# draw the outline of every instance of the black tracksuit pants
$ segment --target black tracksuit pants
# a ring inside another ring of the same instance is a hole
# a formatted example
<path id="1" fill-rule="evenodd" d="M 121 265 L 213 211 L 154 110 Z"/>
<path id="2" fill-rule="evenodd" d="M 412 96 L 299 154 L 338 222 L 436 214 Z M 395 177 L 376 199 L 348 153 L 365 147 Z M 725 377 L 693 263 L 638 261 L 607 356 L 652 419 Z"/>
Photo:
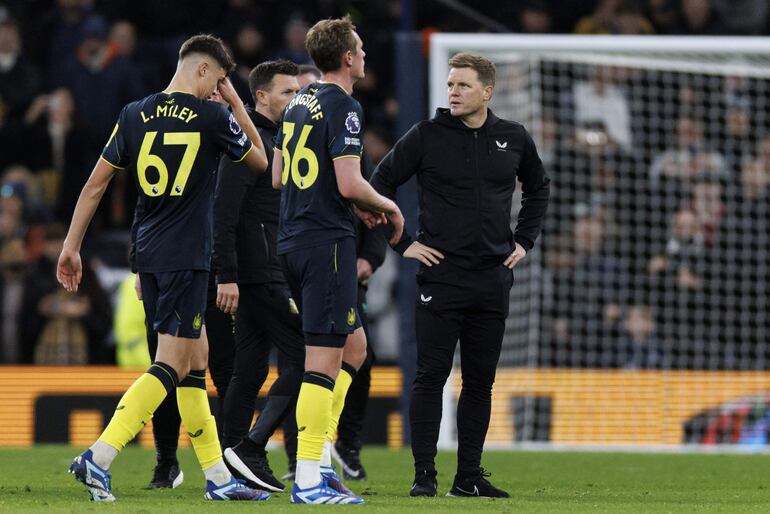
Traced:
<path id="1" fill-rule="evenodd" d="M 417 471 L 434 468 L 442 409 L 442 391 L 452 367 L 456 344 L 460 341 L 462 388 L 457 408 L 458 452 L 458 477 L 478 475 L 483 446 L 489 424 L 492 387 L 499 358 L 508 310 L 509 295 L 513 280 L 512 271 L 501 265 L 482 270 L 465 270 L 447 262 L 429 268 L 422 266 L 417 278 L 418 284 L 416 314 L 417 368 L 410 401 L 411 445 Z"/>
<path id="2" fill-rule="evenodd" d="M 241 284 L 239 305 L 235 323 L 235 349 L 234 368 L 225 400 L 225 414 L 223 444 L 224 448 L 234 446 L 247 434 L 254 442 L 263 447 L 296 403 L 304 372 L 305 347 L 300 318 L 291 302 L 288 288 L 285 283 Z M 277 348 L 283 364 L 282 372 L 269 391 L 267 403 L 253 429 L 249 430 L 255 407 L 256 399 L 269 371 L 269 357 L 272 346 Z"/>
<path id="3" fill-rule="evenodd" d="M 338 424 L 338 437 L 346 447 L 360 450 L 362 446 L 361 439 L 361 434 L 367 406 L 371 381 L 371 370 L 375 357 L 370 341 L 368 323 L 366 294 L 367 289 L 359 284 L 357 309 L 367 338 L 367 358 L 360 368 L 347 393 L 345 405 Z M 285 449 L 290 461 L 296 461 L 297 441 L 297 430 L 295 413 L 294 409 L 283 424 L 285 443 Z M 279 358 L 279 370 L 283 368 L 283 363 Z"/>

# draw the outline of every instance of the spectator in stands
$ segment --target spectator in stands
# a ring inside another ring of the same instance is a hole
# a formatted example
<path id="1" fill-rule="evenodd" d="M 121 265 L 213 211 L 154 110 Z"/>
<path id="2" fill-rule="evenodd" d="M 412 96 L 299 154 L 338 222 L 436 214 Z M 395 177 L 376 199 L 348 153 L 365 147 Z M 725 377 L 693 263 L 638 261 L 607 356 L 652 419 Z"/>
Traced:
<path id="1" fill-rule="evenodd" d="M 19 120 L 13 119 L 9 116 L 8 107 L 6 101 L 0 93 L 0 150 L 0 172 L 11 165 L 20 162 L 24 157 L 21 147 L 22 135 L 22 125 Z"/>
<path id="2" fill-rule="evenodd" d="M 23 239 L 16 238 L 5 241 L 0 247 L 0 363 L 13 364 L 28 362 L 23 354 L 20 342 L 20 319 L 26 279 L 25 269 L 26 265 L 26 257 Z"/>
<path id="3" fill-rule="evenodd" d="M 5 99 L 8 116 L 20 119 L 32 99 L 39 89 L 39 78 L 37 70 L 22 52 L 22 45 L 20 29 L 17 23 L 11 20 L 0 22 L 0 96 Z"/>
<path id="4" fill-rule="evenodd" d="M 36 35 L 28 41 L 34 59 L 41 65 L 47 76 L 47 84 L 59 74 L 61 65 L 67 57 L 73 54 L 81 41 L 83 27 L 88 21 L 96 19 L 101 20 L 100 16 L 93 13 L 93 0 L 56 0 L 56 4 L 48 12 L 36 13 L 32 21 L 34 28 L 30 31 Z"/>
<path id="5" fill-rule="evenodd" d="M 557 365 L 591 366 L 596 355 L 601 349 L 602 341 L 606 339 L 612 326 L 619 321 L 620 313 L 620 282 L 622 270 L 621 263 L 606 247 L 606 224 L 600 213 L 587 211 L 578 214 L 573 226 L 571 254 L 554 274 L 554 325 L 567 330 L 569 348 L 557 348 L 555 354 Z"/>
<path id="6" fill-rule="evenodd" d="M 723 33 L 724 29 L 712 8 L 711 0 L 680 0 L 681 4 L 681 11 L 683 23 L 683 29 L 682 33 L 693 35 L 702 35 Z"/>
<path id="7" fill-rule="evenodd" d="M 68 89 L 60 88 L 49 94 L 38 96 L 32 103 L 25 116 L 25 140 L 29 143 L 25 152 L 28 156 L 29 163 L 38 178 L 45 203 L 62 221 L 69 220 L 83 184 L 90 173 L 90 163 L 88 157 L 100 143 L 91 138 L 76 114 L 74 100 Z"/>
<path id="8" fill-rule="evenodd" d="M 676 213 L 670 230 L 671 234 L 664 247 L 660 249 L 658 254 L 649 259 L 647 270 L 651 278 L 658 284 L 675 284 L 679 288 L 685 290 L 697 290 L 700 286 L 705 250 L 704 236 L 695 213 L 690 208 L 680 210 Z"/>
<path id="9" fill-rule="evenodd" d="M 723 186 L 718 180 L 710 176 L 706 175 L 696 180 L 693 186 L 692 191 L 691 207 L 696 216 L 705 244 L 710 247 L 715 245 L 718 241 L 717 235 L 722 221 L 726 213 L 726 207 L 723 200 Z"/>
<path id="10" fill-rule="evenodd" d="M 590 79 L 585 81 L 577 81 L 573 88 L 575 115 L 575 123 L 580 126 L 588 126 L 595 123 L 601 124 L 612 141 L 626 150 L 630 150 L 632 143 L 631 120 L 631 112 L 627 95 L 617 84 L 613 83 L 613 67 L 592 67 L 590 71 Z"/>
<path id="11" fill-rule="evenodd" d="M 114 358 L 105 343 L 111 328 L 112 312 L 110 299 L 99 283 L 95 273 L 88 263 L 84 261 L 83 278 L 77 294 L 65 293 L 57 284 L 55 278 L 55 267 L 66 233 L 66 227 L 60 224 L 46 226 L 45 247 L 42 257 L 33 266 L 30 283 L 24 297 L 21 325 L 23 351 L 37 364 L 64 365 L 94 363 L 113 363 Z"/>
<path id="12" fill-rule="evenodd" d="M 297 64 L 310 64 L 311 60 L 307 52 L 305 45 L 305 38 L 309 29 L 309 25 L 304 19 L 298 18 L 293 18 L 288 21 L 284 32 L 285 42 L 285 46 L 274 54 L 274 59 L 285 59 L 293 62 Z"/>
<path id="13" fill-rule="evenodd" d="M 617 367 L 632 369 L 653 369 L 668 368 L 668 363 L 664 361 L 663 345 L 657 335 L 657 325 L 648 306 L 637 304 L 628 308 L 620 324 L 620 333 L 616 343 L 614 360 Z"/>
<path id="14" fill-rule="evenodd" d="M 548 33 L 552 31 L 553 25 L 553 21 L 547 0 L 527 0 L 522 1 L 518 13 L 518 28 L 520 32 L 527 33 Z"/>
<path id="15" fill-rule="evenodd" d="M 677 122 L 676 140 L 677 148 L 669 149 L 654 160 L 651 170 L 651 178 L 655 181 L 659 180 L 662 176 L 676 178 L 684 178 L 691 179 L 700 174 L 706 174 L 716 177 L 725 177 L 727 171 L 723 157 L 719 153 L 709 150 L 706 145 L 702 123 L 688 116 L 681 116 Z"/>
<path id="16" fill-rule="evenodd" d="M 53 77 L 55 83 L 70 90 L 75 100 L 75 106 L 91 136 L 97 140 L 106 142 L 114 126 L 115 121 L 123 105 L 141 97 L 144 91 L 137 69 L 129 60 L 119 54 L 117 46 L 107 42 L 107 26 L 98 19 L 90 19 L 82 26 L 82 38 L 75 52 L 64 58 L 60 76 Z M 92 155 L 88 157 L 89 162 L 95 160 Z"/>
<path id="17" fill-rule="evenodd" d="M 264 37 L 262 32 L 253 23 L 241 23 L 235 32 L 235 35 L 230 44 L 236 64 L 236 68 L 231 77 L 233 85 L 241 98 L 246 104 L 253 106 L 254 100 L 249 91 L 248 82 L 249 73 L 258 64 L 268 59 L 267 53 L 264 46 Z"/>
<path id="18" fill-rule="evenodd" d="M 736 176 L 740 173 L 741 163 L 749 157 L 753 152 L 755 132 L 751 123 L 753 101 L 750 94 L 751 83 L 748 79 L 740 77 L 725 77 L 723 97 L 721 100 L 724 107 L 724 133 L 720 135 L 722 152 L 725 157 L 731 173 Z"/>
<path id="19" fill-rule="evenodd" d="M 26 185 L 22 182 L 4 179 L 2 185 L 0 185 L 0 242 L 4 242 L 25 236 L 26 231 L 26 221 L 24 216 L 26 192 Z M 15 174 L 22 167 L 11 167 L 6 172 L 6 177 L 10 174 Z"/>
<path id="20" fill-rule="evenodd" d="M 656 33 L 663 35 L 672 35 L 681 32 L 681 14 L 679 9 L 677 0 L 648 0 L 647 5 L 647 9 L 648 17 L 653 26 Z"/>
<path id="21" fill-rule="evenodd" d="M 651 305 L 655 306 L 656 322 L 660 328 L 660 334 L 676 358 L 676 367 L 683 368 L 696 366 L 689 353 L 697 346 L 703 347 L 716 336 L 717 321 L 713 316 L 714 299 L 709 293 L 715 282 L 708 270 L 714 255 L 705 245 L 703 233 L 696 214 L 691 208 L 684 208 L 676 213 L 671 226 L 671 234 L 665 246 L 648 263 L 651 293 Z"/>
<path id="22" fill-rule="evenodd" d="M 600 0 L 595 12 L 590 16 L 580 19 L 575 26 L 575 32 L 579 34 L 622 34 L 631 35 L 650 34 L 655 33 L 652 24 L 644 17 L 642 9 L 638 2 L 631 0 Z"/>

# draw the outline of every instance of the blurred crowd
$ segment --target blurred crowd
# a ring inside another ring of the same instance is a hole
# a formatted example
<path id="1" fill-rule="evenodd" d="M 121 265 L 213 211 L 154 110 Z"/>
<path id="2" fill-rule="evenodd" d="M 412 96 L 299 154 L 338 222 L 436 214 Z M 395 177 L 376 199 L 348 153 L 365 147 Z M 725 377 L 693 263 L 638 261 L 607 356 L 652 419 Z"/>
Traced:
<path id="1" fill-rule="evenodd" d="M 767 282 L 770 268 L 770 119 L 763 109 L 770 87 L 761 65 L 737 76 L 678 71 L 678 62 L 659 61 L 655 67 L 614 67 L 575 63 L 543 63 L 543 157 L 554 178 L 544 241 L 546 287 L 541 365 L 668 369 L 766 369 L 770 362 Z"/>
<path id="2" fill-rule="evenodd" d="M 375 165 L 391 147 L 398 113 L 394 82 L 394 34 L 405 25 L 426 37 L 434 31 L 612 34 L 767 34 L 770 5 L 763 0 L 540 0 L 465 2 L 478 12 L 470 17 L 433 0 L 406 2 L 414 11 L 405 20 L 400 0 L 301 0 L 289 2 L 274 0 L 104 0 L 0 0 L 0 341 L 0 363 L 80 364 L 116 362 L 112 329 L 115 292 L 125 276 L 128 236 L 136 195 L 132 177 L 118 174 L 96 216 L 84 248 L 86 267 L 84 284 L 76 296 L 65 295 L 56 286 L 52 271 L 77 198 L 123 104 L 164 88 L 174 71 L 179 44 L 197 31 L 214 33 L 227 41 L 238 64 L 232 81 L 246 102 L 250 102 L 246 78 L 251 68 L 266 59 L 286 58 L 300 64 L 310 62 L 304 47 L 305 33 L 317 19 L 351 13 L 366 46 L 367 76 L 355 89 L 366 115 L 365 148 Z M 757 136 L 764 129 L 746 118 L 760 86 L 738 80 L 711 89 L 726 101 L 730 138 L 714 131 L 700 108 L 699 90 L 681 81 L 672 89 L 679 112 L 643 113 L 677 120 L 667 126 L 641 127 L 629 79 L 595 70 L 552 70 L 560 82 L 549 101 L 553 107 L 543 124 L 544 158 L 555 181 L 579 184 L 555 199 L 554 213 L 572 212 L 570 224 L 551 218 L 544 247 L 554 285 L 545 319 L 554 319 L 543 342 L 542 364 L 581 365 L 660 366 L 672 358 L 662 344 L 636 345 L 636 340 L 666 339 L 657 297 L 677 300 L 676 334 L 694 324 L 690 312 L 718 314 L 723 306 L 702 292 L 718 286 L 707 278 L 726 227 L 745 227 L 739 220 L 764 216 L 766 159 L 770 159 L 770 139 Z M 577 354 L 588 356 L 603 330 L 628 347 L 631 357 L 574 358 L 569 345 L 588 349 Z M 625 218 L 612 207 L 629 202 L 654 214 L 641 235 L 634 216 Z M 729 259 L 760 289 L 747 263 L 758 256 L 733 245 Z M 703 341 L 741 336 L 756 338 L 759 329 L 749 328 L 734 334 L 703 335 Z M 629 248 L 620 233 L 644 238 L 644 253 Z M 588 286 L 590 302 L 572 307 L 574 292 Z M 742 200 L 735 205 L 725 203 L 726 191 L 733 186 Z M 616 298 L 619 290 L 646 291 L 638 298 Z M 639 287 L 614 286 L 613 281 L 630 280 Z M 645 195 L 636 194 L 638 184 L 644 184 Z"/>

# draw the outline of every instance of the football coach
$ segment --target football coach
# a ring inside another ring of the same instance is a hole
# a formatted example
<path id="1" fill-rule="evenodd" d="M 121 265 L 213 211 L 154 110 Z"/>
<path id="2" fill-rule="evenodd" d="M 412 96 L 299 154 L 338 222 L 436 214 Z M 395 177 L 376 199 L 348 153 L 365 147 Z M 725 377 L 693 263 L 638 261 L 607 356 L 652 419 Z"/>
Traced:
<path id="1" fill-rule="evenodd" d="M 498 118 L 487 106 L 494 92 L 495 66 L 488 58 L 470 53 L 458 53 L 450 59 L 447 86 L 449 108 L 439 108 L 431 120 L 418 122 L 401 138 L 376 169 L 370 182 L 378 192 L 394 200 L 397 188 L 415 174 L 418 182 L 419 227 L 417 242 L 405 234 L 394 249 L 402 255 L 420 261 L 416 311 L 417 373 L 411 392 L 410 421 L 416 475 L 411 496 L 435 496 L 437 491 L 435 460 L 442 409 L 442 390 L 452 367 L 454 352 L 459 339 L 461 355 L 462 389 L 457 408 L 458 466 L 450 496 L 509 497 L 508 493 L 495 487 L 486 479 L 491 475 L 481 467 L 481 456 L 490 418 L 492 387 L 501 350 L 514 267 L 532 247 L 542 228 L 549 197 L 549 182 L 531 136 L 521 124 Z M 511 231 L 512 200 L 517 180 L 522 183 L 522 203 L 515 230 Z"/>

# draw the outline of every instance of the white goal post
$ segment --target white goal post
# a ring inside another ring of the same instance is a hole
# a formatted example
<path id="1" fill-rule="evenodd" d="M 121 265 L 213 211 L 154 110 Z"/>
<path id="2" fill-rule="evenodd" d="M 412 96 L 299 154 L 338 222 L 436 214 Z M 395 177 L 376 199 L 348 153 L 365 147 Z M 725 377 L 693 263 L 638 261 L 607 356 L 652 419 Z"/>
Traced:
<path id="1" fill-rule="evenodd" d="M 431 39 L 429 70 L 430 112 L 446 104 L 447 60 L 456 52 L 473 51 L 489 57 L 498 66 L 495 93 L 490 106 L 499 116 L 522 123 L 532 133 L 552 182 L 552 199 L 543 237 L 517 271 L 493 403 L 487 445 L 652 449 L 685 447 L 766 450 L 770 423 L 770 37 L 668 37 L 484 34 L 434 34 Z M 458 369 L 445 391 L 440 447 L 456 446 L 455 406 L 460 386 Z"/>

